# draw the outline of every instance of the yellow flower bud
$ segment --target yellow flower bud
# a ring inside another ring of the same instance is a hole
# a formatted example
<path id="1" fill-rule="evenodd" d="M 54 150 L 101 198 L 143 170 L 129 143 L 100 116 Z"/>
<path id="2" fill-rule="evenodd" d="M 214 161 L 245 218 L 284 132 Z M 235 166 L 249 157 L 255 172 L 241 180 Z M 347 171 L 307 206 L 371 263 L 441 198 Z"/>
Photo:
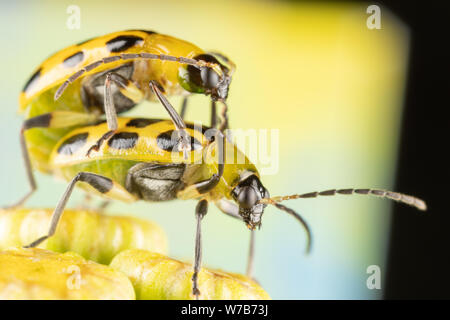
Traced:
<path id="1" fill-rule="evenodd" d="M 196 298 L 192 294 L 192 280 L 193 268 L 191 264 L 184 263 L 167 257 L 160 254 L 142 250 L 133 249 L 121 252 L 114 258 L 110 265 L 113 268 L 122 272 L 129 277 L 135 289 L 137 299 L 145 300 L 154 299 L 192 299 Z M 201 294 L 199 299 L 228 299 L 232 300 L 243 299 L 270 299 L 269 295 L 254 281 L 242 275 L 202 268 L 199 274 L 199 287 Z"/>
<path id="2" fill-rule="evenodd" d="M 55 235 L 42 243 L 39 247 L 53 251 L 62 252 L 73 251 L 90 260 L 105 264 L 109 264 L 114 256 L 122 250 L 136 248 L 167 254 L 167 238 L 162 228 L 152 222 L 132 217 L 124 217 L 104 215 L 94 211 L 65 209 L 57 228 Z M 50 224 L 52 209 L 21 209 L 0 210 L 0 250 L 10 247 L 17 247 L 27 245 L 43 235 L 47 234 Z"/>
<path id="3" fill-rule="evenodd" d="M 37 248 L 29 249 L 12 248 L 0 252 L 0 299 L 50 299 L 54 300 L 59 299 L 134 299 L 135 295 L 131 282 L 125 275 L 107 266 L 86 260 L 77 254 L 73 253 L 61 254 Z"/>

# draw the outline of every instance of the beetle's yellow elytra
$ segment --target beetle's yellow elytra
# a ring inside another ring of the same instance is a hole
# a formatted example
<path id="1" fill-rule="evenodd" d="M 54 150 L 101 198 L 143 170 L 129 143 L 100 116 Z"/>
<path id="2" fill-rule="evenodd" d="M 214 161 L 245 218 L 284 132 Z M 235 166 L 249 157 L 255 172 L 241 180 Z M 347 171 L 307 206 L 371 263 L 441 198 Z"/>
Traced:
<path id="1" fill-rule="evenodd" d="M 59 51 L 44 61 L 36 70 L 25 85 L 19 99 L 20 111 L 24 110 L 30 102 L 44 92 L 52 88 L 56 88 L 75 72 L 103 58 L 116 56 L 122 54 L 143 53 L 162 54 L 192 58 L 205 52 L 195 45 L 183 40 L 149 31 L 139 30 L 115 32 L 73 45 Z M 137 76 L 142 84 L 150 79 L 162 80 L 163 85 L 177 84 L 179 63 L 168 61 L 141 61 L 143 69 Z M 94 69 L 85 73 L 79 80 L 89 75 L 109 69 L 113 69 L 128 62 L 123 59 L 112 63 L 101 65 Z M 173 91 L 180 90 L 175 87 Z"/>

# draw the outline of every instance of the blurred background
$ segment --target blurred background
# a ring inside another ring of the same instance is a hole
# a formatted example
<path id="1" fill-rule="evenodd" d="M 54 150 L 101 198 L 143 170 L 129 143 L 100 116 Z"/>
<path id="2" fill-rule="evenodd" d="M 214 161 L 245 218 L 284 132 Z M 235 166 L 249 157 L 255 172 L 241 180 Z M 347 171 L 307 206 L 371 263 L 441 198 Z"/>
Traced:
<path id="1" fill-rule="evenodd" d="M 404 107 L 410 102 L 418 109 L 424 108 L 410 93 L 407 79 L 411 74 L 411 47 L 418 44 L 406 10 L 381 4 L 381 29 L 368 29 L 367 21 L 371 14 L 366 11 L 371 3 L 307 2 L 255 0 L 237 1 L 135 1 L 102 1 L 1 1 L 0 18 L 2 42 L 1 83 L 0 135 L 4 149 L 0 162 L 0 205 L 8 205 L 29 189 L 20 154 L 18 135 L 22 119 L 17 113 L 19 92 L 34 70 L 46 57 L 67 46 L 100 35 L 125 29 L 147 29 L 174 36 L 194 43 L 203 49 L 223 52 L 237 64 L 229 95 L 230 124 L 233 129 L 279 129 L 279 170 L 274 174 L 263 175 L 262 182 L 273 196 L 337 188 L 370 187 L 390 189 L 424 197 L 432 186 L 419 180 L 421 167 L 413 165 L 421 149 L 414 144 L 417 140 L 425 144 L 426 127 L 412 127 L 415 122 L 405 125 Z M 423 226 L 431 220 L 412 208 L 401 208 L 388 201 L 359 196 L 339 197 L 298 200 L 285 204 L 302 214 L 310 225 L 314 238 L 312 254 L 304 256 L 305 234 L 302 228 L 287 215 L 273 208 L 267 208 L 256 241 L 255 277 L 274 299 L 374 299 L 404 297 L 412 290 L 410 279 L 414 261 L 422 261 L 415 252 L 427 253 L 421 245 L 413 246 L 411 240 L 420 240 Z M 126 214 L 148 218 L 161 224 L 169 236 L 170 256 L 191 261 L 194 253 L 194 201 L 164 203 L 112 203 L 106 212 L 113 214 Z M 244 274 L 248 248 L 249 232 L 243 224 L 224 215 L 212 206 L 204 221 L 204 265 Z M 39 189 L 26 205 L 30 207 L 54 207 L 67 184 L 37 172 Z M 195 95 L 190 101 L 187 119 L 209 122 L 209 98 Z M 145 102 L 127 116 L 167 117 L 161 105 Z M 79 6 L 81 15 L 80 29 L 69 29 L 66 25 L 69 5 Z M 377 265 L 381 273 L 381 289 L 369 290 L 367 267 Z M 83 191 L 77 191 L 68 205 L 75 207 L 83 202 Z M 398 212 L 391 235 L 393 208 Z M 170 98 L 175 107 L 181 104 L 181 98 Z M 258 159 L 252 159 L 259 168 L 265 165 Z M 398 242 L 390 245 L 391 238 Z"/>

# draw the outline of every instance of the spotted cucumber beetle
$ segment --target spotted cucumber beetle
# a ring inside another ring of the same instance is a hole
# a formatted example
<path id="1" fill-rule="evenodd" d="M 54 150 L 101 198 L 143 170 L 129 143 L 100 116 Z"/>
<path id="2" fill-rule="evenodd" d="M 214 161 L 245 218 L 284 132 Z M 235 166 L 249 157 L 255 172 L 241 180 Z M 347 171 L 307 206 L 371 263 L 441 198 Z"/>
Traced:
<path id="1" fill-rule="evenodd" d="M 421 210 L 426 210 L 426 203 L 418 198 L 394 192 L 374 189 L 338 189 L 279 197 L 270 197 L 267 189 L 263 186 L 257 169 L 233 143 L 226 139 L 220 130 L 187 124 L 186 131 L 190 138 L 191 150 L 188 159 L 184 158 L 177 146 L 178 141 L 174 135 L 176 128 L 171 121 L 165 120 L 137 118 L 118 118 L 118 127 L 113 136 L 88 157 L 86 153 L 93 144 L 108 131 L 107 123 L 77 128 L 65 136 L 55 147 L 51 154 L 49 163 L 54 169 L 55 174 L 69 181 L 69 185 L 55 208 L 48 234 L 31 243 L 28 247 L 34 247 L 54 234 L 59 220 L 75 185 L 81 182 L 82 187 L 108 198 L 129 201 L 143 200 L 148 201 L 167 201 L 175 199 L 194 199 L 199 200 L 195 210 L 196 222 L 196 232 L 193 283 L 193 294 L 198 298 L 200 294 L 197 282 L 198 273 L 200 269 L 202 252 L 201 235 L 201 222 L 207 211 L 209 202 L 214 203 L 222 212 L 243 221 L 252 232 L 247 271 L 250 277 L 253 263 L 254 230 L 261 227 L 262 215 L 267 205 L 271 205 L 291 215 L 301 223 L 307 232 L 307 253 L 311 247 L 311 234 L 307 223 L 298 213 L 279 203 L 285 200 L 323 196 L 359 194 L 377 196 L 401 202 Z"/>
<path id="2" fill-rule="evenodd" d="M 95 38 L 66 48 L 54 54 L 40 65 L 25 85 L 19 97 L 19 111 L 25 114 L 26 120 L 23 124 L 20 135 L 23 155 L 31 190 L 13 206 L 23 204 L 36 188 L 31 163 L 40 171 L 50 173 L 52 169 L 47 162 L 50 153 L 57 141 L 75 127 L 95 123 L 105 114 L 109 130 L 91 148 L 95 150 L 117 130 L 117 114 L 130 110 L 142 100 L 159 100 L 166 109 L 177 129 L 182 142 L 179 146 L 187 153 L 189 146 L 184 133 L 185 125 L 183 119 L 187 105 L 187 96 L 192 93 L 199 93 L 211 96 L 212 103 L 211 126 L 216 127 L 216 101 L 223 103 L 221 130 L 225 129 L 228 125 L 226 100 L 231 79 L 235 66 L 229 59 L 218 53 L 207 53 L 193 44 L 173 37 L 144 30 L 130 30 L 117 32 Z M 184 95 L 181 115 L 175 111 L 164 95 Z"/>

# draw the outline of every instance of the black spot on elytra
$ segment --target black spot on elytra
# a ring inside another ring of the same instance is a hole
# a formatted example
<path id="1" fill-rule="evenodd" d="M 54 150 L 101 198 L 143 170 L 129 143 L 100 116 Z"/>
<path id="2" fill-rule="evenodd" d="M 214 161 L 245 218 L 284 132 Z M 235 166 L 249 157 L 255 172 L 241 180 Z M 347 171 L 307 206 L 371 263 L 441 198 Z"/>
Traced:
<path id="1" fill-rule="evenodd" d="M 42 68 L 40 68 L 32 75 L 25 85 L 22 91 L 25 92 L 31 88 L 32 86 L 36 84 L 40 76 Z"/>
<path id="2" fill-rule="evenodd" d="M 141 42 L 143 42 L 143 38 L 137 36 L 129 35 L 120 35 L 106 42 L 107 49 L 111 52 L 115 53 L 124 51 L 131 47 L 135 46 Z"/>
<path id="3" fill-rule="evenodd" d="M 204 135 L 205 135 L 207 131 L 211 129 L 211 127 L 205 126 L 196 126 L 192 123 L 186 123 L 186 127 L 196 131 L 200 132 Z M 215 140 L 215 138 L 214 131 L 211 131 L 209 135 L 204 137 L 210 142 L 214 142 Z M 216 130 L 218 129 L 214 129 L 212 130 Z"/>
<path id="4" fill-rule="evenodd" d="M 131 120 L 125 125 L 128 127 L 143 128 L 149 125 L 159 122 L 163 121 L 159 119 L 152 119 L 140 118 L 136 118 Z"/>
<path id="5" fill-rule="evenodd" d="M 81 51 L 80 51 L 66 58 L 63 62 L 63 66 L 67 68 L 75 67 L 77 65 L 84 60 L 84 53 Z"/>
<path id="6" fill-rule="evenodd" d="M 126 149 L 133 148 L 136 144 L 139 136 L 137 133 L 131 132 L 119 132 L 121 133 L 114 134 L 108 141 L 109 148 L 110 147 L 116 149 Z"/>
<path id="7" fill-rule="evenodd" d="M 57 151 L 59 154 L 70 155 L 71 155 L 81 148 L 86 142 L 88 137 L 88 133 L 82 133 L 73 136 L 69 138 L 61 144 Z"/>
<path id="8" fill-rule="evenodd" d="M 107 121 L 102 119 L 98 119 L 100 120 L 97 120 L 91 124 L 89 125 L 86 126 L 97 126 L 102 124 L 107 123 Z"/>
<path id="9" fill-rule="evenodd" d="M 206 134 L 204 133 L 208 130 L 212 128 L 209 127 L 200 125 L 196 126 L 192 123 L 186 123 L 186 127 L 190 129 L 198 131 L 202 133 L 202 134 Z M 201 130 L 198 130 L 199 129 Z"/>
<path id="10" fill-rule="evenodd" d="M 178 134 L 175 133 L 175 130 L 171 130 L 162 133 L 157 136 L 157 145 L 160 149 L 171 152 L 174 151 L 175 146 L 176 148 L 175 152 L 179 150 L 177 146 L 179 141 Z M 202 145 L 196 138 L 189 136 L 188 139 L 190 139 L 191 146 L 191 150 L 198 150 L 202 149 Z"/>

